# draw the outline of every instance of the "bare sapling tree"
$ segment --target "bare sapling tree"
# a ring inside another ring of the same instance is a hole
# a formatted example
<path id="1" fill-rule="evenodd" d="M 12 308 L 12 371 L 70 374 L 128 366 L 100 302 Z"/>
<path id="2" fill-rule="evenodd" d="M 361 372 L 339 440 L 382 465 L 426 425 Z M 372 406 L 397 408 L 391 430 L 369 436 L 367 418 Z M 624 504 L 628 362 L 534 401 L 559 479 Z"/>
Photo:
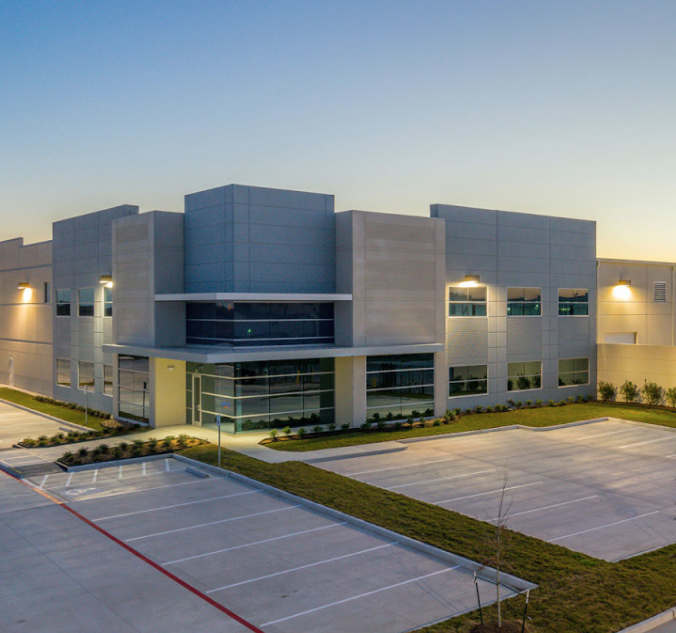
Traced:
<path id="1" fill-rule="evenodd" d="M 496 577 L 495 575 L 498 628 L 502 627 L 501 608 L 501 580 L 500 576 L 501 570 L 506 566 L 505 557 L 505 553 L 509 539 L 509 534 L 506 530 L 506 521 L 513 502 L 512 498 L 507 499 L 508 472 L 504 472 L 504 476 L 497 515 L 491 521 L 494 525 L 494 530 L 487 540 L 487 543 L 491 551 L 491 555 L 485 562 L 496 570 Z"/>

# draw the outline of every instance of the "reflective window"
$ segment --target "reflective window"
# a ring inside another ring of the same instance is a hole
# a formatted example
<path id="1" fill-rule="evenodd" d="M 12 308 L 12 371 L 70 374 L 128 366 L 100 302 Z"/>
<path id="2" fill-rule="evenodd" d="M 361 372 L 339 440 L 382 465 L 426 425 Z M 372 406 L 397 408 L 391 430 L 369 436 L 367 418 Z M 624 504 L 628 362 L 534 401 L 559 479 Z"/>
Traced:
<path id="1" fill-rule="evenodd" d="M 508 382 L 507 387 L 508 391 L 515 391 L 531 389 L 539 389 L 541 386 L 541 381 L 542 365 L 541 361 L 528 361 L 524 362 L 508 363 Z"/>
<path id="2" fill-rule="evenodd" d="M 85 317 L 94 317 L 94 288 L 78 289 L 78 316 Z"/>
<path id="3" fill-rule="evenodd" d="M 584 385 L 589 384 L 589 358 L 574 358 L 572 359 L 559 359 L 559 365 L 558 384 L 561 386 Z"/>
<path id="4" fill-rule="evenodd" d="M 103 290 L 103 317 L 113 317 L 113 309 L 112 288 L 104 287 Z"/>
<path id="5" fill-rule="evenodd" d="M 334 322 L 333 303 L 242 303 L 220 302 L 218 303 L 187 303 L 186 308 L 186 331 L 188 344 L 199 345 L 242 346 L 329 344 L 334 343 Z"/>
<path id="6" fill-rule="evenodd" d="M 483 394 L 487 393 L 488 380 L 487 375 L 487 365 L 477 365 L 473 366 L 449 367 L 449 397 Z"/>
<path id="7" fill-rule="evenodd" d="M 149 396 L 148 392 L 149 380 L 149 358 L 121 355 L 118 358 L 118 392 L 120 416 L 141 421 L 149 421 Z"/>
<path id="8" fill-rule="evenodd" d="M 588 289 L 569 289 L 561 288 L 559 291 L 559 316 L 587 316 L 589 312 L 589 293 Z"/>
<path id="9" fill-rule="evenodd" d="M 367 397 L 367 417 L 371 420 L 388 420 L 427 415 L 432 415 L 434 407 L 434 360 L 432 354 L 412 354 L 408 355 L 377 356 L 367 357 L 366 393 Z"/>
<path id="10" fill-rule="evenodd" d="M 71 361 L 68 359 L 56 359 L 57 373 L 57 385 L 68 387 L 72 386 L 71 385 Z"/>
<path id="11" fill-rule="evenodd" d="M 111 396 L 113 395 L 113 365 L 103 365 L 104 373 L 104 394 Z"/>
<path id="12" fill-rule="evenodd" d="M 49 303 L 51 299 L 50 284 L 49 282 L 44 282 L 43 285 L 43 302 L 45 303 Z"/>
<path id="13" fill-rule="evenodd" d="M 507 316 L 541 316 L 541 288 L 507 288 Z"/>
<path id="14" fill-rule="evenodd" d="M 78 388 L 82 390 L 86 390 L 91 392 L 95 390 L 94 363 L 85 361 L 78 361 Z"/>
<path id="15" fill-rule="evenodd" d="M 477 287 L 449 287 L 449 306 L 448 317 L 463 317 L 486 316 L 487 312 L 487 289 L 483 286 Z"/>
<path id="16" fill-rule="evenodd" d="M 187 397 L 188 421 L 192 421 L 193 397 L 199 399 L 202 425 L 211 428 L 215 427 L 216 416 L 220 414 L 223 426 L 235 432 L 261 429 L 330 424 L 334 422 L 334 359 L 297 359 L 293 360 L 244 362 L 213 365 L 200 365 L 188 363 Z M 193 384 L 200 384 L 200 394 L 192 394 Z M 198 376 L 200 380 L 193 380 L 193 375 Z"/>
<path id="17" fill-rule="evenodd" d="M 71 293 L 70 289 L 56 289 L 56 316 L 70 316 L 71 312 Z"/>

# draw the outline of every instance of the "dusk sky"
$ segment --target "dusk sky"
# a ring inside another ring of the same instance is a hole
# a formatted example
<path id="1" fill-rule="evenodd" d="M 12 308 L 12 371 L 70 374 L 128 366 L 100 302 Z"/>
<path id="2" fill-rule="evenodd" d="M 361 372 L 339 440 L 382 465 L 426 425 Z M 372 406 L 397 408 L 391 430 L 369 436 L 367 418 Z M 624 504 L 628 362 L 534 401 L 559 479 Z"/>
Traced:
<path id="1" fill-rule="evenodd" d="M 183 194 L 231 183 L 335 193 L 337 210 L 356 209 L 428 215 L 430 203 L 455 204 L 597 220 L 599 257 L 676 261 L 676 49 L 674 0 L 589 0 L 231 1 L 59 1 L 3 0 L 0 5 L 0 240 L 23 236 L 27 242 L 50 239 L 52 221 L 124 203 L 139 204 L 142 212 L 155 209 L 183 211 Z"/>

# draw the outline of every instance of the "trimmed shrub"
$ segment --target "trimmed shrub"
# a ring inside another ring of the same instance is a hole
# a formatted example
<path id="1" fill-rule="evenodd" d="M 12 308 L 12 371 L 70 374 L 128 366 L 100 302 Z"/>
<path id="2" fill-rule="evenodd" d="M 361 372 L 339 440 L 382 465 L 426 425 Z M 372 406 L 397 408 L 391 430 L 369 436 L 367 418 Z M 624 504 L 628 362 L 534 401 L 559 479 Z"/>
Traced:
<path id="1" fill-rule="evenodd" d="M 666 390 L 665 397 L 670 406 L 676 408 L 676 387 L 673 387 Z"/>
<path id="2" fill-rule="evenodd" d="M 617 389 L 613 383 L 600 380 L 599 379 L 597 388 L 600 399 L 604 402 L 608 402 L 615 401 L 617 393 Z"/>
<path id="3" fill-rule="evenodd" d="M 639 402 L 641 398 L 641 389 L 634 383 L 628 380 L 624 380 L 626 381 L 620 386 L 619 391 L 622 395 L 625 401 L 629 403 Z"/>
<path id="4" fill-rule="evenodd" d="M 352 426 L 348 423 L 345 423 L 341 425 L 341 430 L 344 431 L 348 431 L 351 427 Z"/>
<path id="5" fill-rule="evenodd" d="M 657 383 L 645 380 L 643 389 L 642 390 L 643 395 L 647 404 L 652 405 L 661 405 L 665 399 L 665 390 L 659 385 Z"/>
<path id="6" fill-rule="evenodd" d="M 306 437 L 307 433 L 305 427 L 301 427 L 297 430 L 296 434 L 299 439 L 302 439 Z"/>

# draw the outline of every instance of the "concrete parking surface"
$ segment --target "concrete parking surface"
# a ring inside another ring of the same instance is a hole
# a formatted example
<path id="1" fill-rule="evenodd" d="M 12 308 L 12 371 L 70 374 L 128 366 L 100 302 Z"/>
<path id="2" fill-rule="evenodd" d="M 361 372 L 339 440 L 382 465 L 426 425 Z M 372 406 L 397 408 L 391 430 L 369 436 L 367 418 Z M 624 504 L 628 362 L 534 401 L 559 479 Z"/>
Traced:
<path id="1" fill-rule="evenodd" d="M 320 467 L 486 521 L 495 521 L 506 473 L 507 527 L 606 560 L 615 561 L 676 542 L 675 502 L 676 498 L 676 431 L 660 427 L 610 419 L 602 422 L 540 430 L 518 429 L 405 442 L 407 449 L 399 452 L 318 463 Z"/>
<path id="2" fill-rule="evenodd" d="M 416 551 L 383 536 L 274 495 L 253 485 L 219 476 L 198 477 L 186 471 L 185 464 L 171 458 L 70 473 L 46 474 L 31 480 L 36 489 L 63 500 L 79 514 L 171 574 L 266 633 L 309 632 L 370 633 L 408 631 L 477 607 L 473 573 L 438 557 Z M 42 511 L 53 513 L 60 532 L 49 535 L 49 542 L 57 551 L 63 547 L 62 560 L 79 566 L 87 579 L 86 586 L 96 593 L 97 586 L 123 585 L 132 611 L 144 607 L 153 612 L 164 604 L 155 588 L 168 579 L 148 565 L 138 582 L 134 568 L 143 562 L 133 558 L 129 570 L 123 563 L 113 562 L 110 540 L 104 541 L 100 556 L 87 548 L 85 559 L 80 561 L 80 531 L 91 532 L 99 543 L 103 537 L 82 521 L 74 538 L 71 515 L 55 504 L 49 505 L 35 493 Z M 490 583 L 478 580 L 483 603 L 494 600 L 495 588 Z M 161 630 L 200 630 L 172 623 Z M 59 631 L 46 623 L 42 627 L 10 630 Z M 116 612 L 128 620 L 122 600 L 115 603 Z M 97 631 L 125 631 L 134 629 L 97 626 Z M 213 630 L 242 630 L 231 622 Z M 44 521 L 27 531 L 45 532 Z M 218 622 L 227 618 L 214 609 L 212 615 Z M 119 551 L 122 560 L 129 559 L 125 551 Z M 148 604 L 148 590 L 156 605 Z M 514 595 L 505 586 L 504 596 Z M 112 568 L 102 577 L 107 564 Z M 41 606 L 33 599 L 30 605 Z"/>

